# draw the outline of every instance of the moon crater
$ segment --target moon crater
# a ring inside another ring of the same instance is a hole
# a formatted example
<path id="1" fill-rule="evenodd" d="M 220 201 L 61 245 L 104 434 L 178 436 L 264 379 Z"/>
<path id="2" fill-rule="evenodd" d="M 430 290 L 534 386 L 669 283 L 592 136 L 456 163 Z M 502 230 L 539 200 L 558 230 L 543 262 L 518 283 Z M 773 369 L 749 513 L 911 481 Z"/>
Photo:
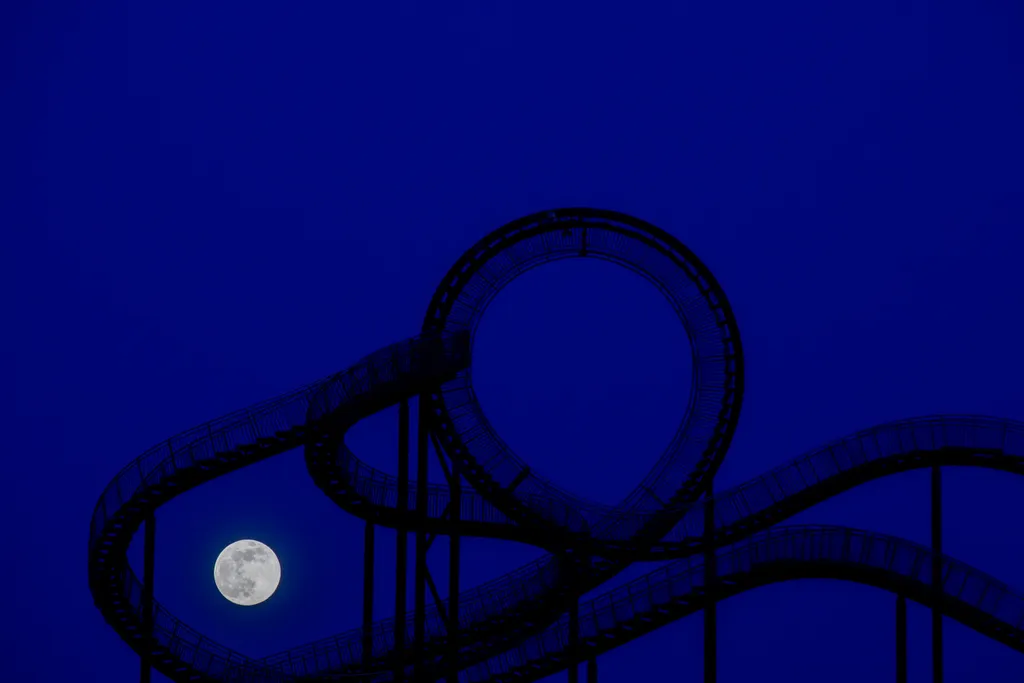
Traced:
<path id="1" fill-rule="evenodd" d="M 226 599 L 238 605 L 249 606 L 261 603 L 267 599 L 275 592 L 281 578 L 281 565 L 275 553 L 266 545 L 258 541 L 245 539 L 237 541 L 227 546 L 219 555 L 214 565 L 214 577 L 217 588 Z"/>

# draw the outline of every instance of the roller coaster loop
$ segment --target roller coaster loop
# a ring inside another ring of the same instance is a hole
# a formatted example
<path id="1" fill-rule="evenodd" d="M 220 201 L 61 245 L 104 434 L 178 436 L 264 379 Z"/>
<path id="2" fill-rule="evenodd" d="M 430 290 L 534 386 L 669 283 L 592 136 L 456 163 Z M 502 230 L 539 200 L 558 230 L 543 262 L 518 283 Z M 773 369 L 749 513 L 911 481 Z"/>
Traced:
<path id="1" fill-rule="evenodd" d="M 420 334 L 372 353 L 344 371 L 173 436 L 134 459 L 110 481 L 95 506 L 88 535 L 89 589 L 105 619 L 145 662 L 174 681 L 294 681 L 305 680 L 530 681 L 568 669 L 659 627 L 756 586 L 798 578 L 829 577 L 870 584 L 926 605 L 1024 653 L 1024 596 L 991 577 L 932 549 L 884 535 L 841 527 L 779 525 L 794 514 L 869 480 L 916 468 L 974 466 L 1024 474 L 1024 423 L 981 416 L 937 415 L 881 424 L 824 445 L 739 486 L 710 494 L 711 483 L 737 428 L 744 387 L 743 356 L 738 328 L 725 294 L 709 270 L 673 236 L 643 221 L 612 211 L 577 208 L 540 212 L 511 222 L 481 239 L 452 266 L 433 295 Z M 671 304 L 688 335 L 693 372 L 687 407 L 672 441 L 642 482 L 617 506 L 604 505 L 575 496 L 542 477 L 507 446 L 484 415 L 473 391 L 471 353 L 476 327 L 488 304 L 506 283 L 535 266 L 567 258 L 597 258 L 619 264 L 652 282 Z M 372 606 L 361 627 L 271 656 L 253 659 L 212 641 L 171 614 L 131 569 L 127 559 L 128 542 L 159 506 L 194 486 L 300 446 L 312 481 L 338 506 L 368 522 L 368 543 L 377 524 L 418 535 L 416 609 L 405 611 L 403 586 L 397 618 L 372 621 Z M 510 539 L 539 546 L 551 554 L 476 588 L 461 591 L 454 566 L 448 598 L 425 603 L 425 552 L 434 536 L 479 537 Z M 379 471 L 359 459 L 344 443 L 347 429 L 363 418 L 395 404 L 401 407 L 399 476 Z M 630 563 L 641 560 L 674 560 L 644 577 L 580 602 Z M 418 397 L 417 477 L 408 476 L 409 401 Z M 447 473 L 445 483 L 426 482 L 426 456 L 431 442 Z"/>

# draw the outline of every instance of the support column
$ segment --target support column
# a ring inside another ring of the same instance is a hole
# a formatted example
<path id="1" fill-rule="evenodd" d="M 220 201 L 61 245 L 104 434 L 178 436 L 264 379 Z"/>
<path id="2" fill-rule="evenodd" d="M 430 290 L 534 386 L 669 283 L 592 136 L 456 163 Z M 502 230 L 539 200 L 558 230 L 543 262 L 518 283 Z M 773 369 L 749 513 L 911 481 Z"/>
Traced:
<path id="1" fill-rule="evenodd" d="M 575 595 L 576 589 L 575 581 L 573 588 L 574 594 L 573 600 L 569 614 L 569 655 L 570 665 L 568 671 L 568 677 L 569 683 L 578 683 L 579 677 L 579 596 Z"/>
<path id="2" fill-rule="evenodd" d="M 451 498 L 449 511 L 451 524 L 449 554 L 449 587 L 448 630 L 450 667 L 448 675 L 448 683 L 458 683 L 459 661 L 459 603 L 460 581 L 460 538 L 458 533 L 461 517 L 461 477 L 459 464 L 454 458 L 451 462 L 451 478 L 449 485 Z"/>
<path id="3" fill-rule="evenodd" d="M 934 683 L 943 683 L 943 627 L 941 606 L 942 600 L 942 568 L 941 564 L 942 538 L 941 469 L 939 465 L 933 465 L 931 469 L 931 500 L 932 570 L 933 605 L 932 610 L 932 649 L 933 679 Z"/>
<path id="4" fill-rule="evenodd" d="M 409 423 L 410 417 L 408 399 L 403 399 L 399 406 L 399 423 L 398 444 L 399 452 L 398 475 L 398 503 L 397 507 L 400 523 L 397 529 L 396 568 L 396 592 L 394 628 L 395 651 L 401 663 L 397 668 L 395 682 L 400 683 L 405 680 L 404 669 L 405 630 L 406 620 L 407 566 L 408 543 L 407 528 L 409 493 L 409 438 L 410 430 Z"/>
<path id="5" fill-rule="evenodd" d="M 145 654 L 140 657 L 140 683 L 151 683 L 151 658 L 148 653 L 151 649 L 153 625 L 153 601 L 155 558 L 155 515 L 151 512 L 145 520 L 144 543 L 144 568 L 143 589 L 141 605 L 142 607 Z"/>
<path id="6" fill-rule="evenodd" d="M 598 683 L 598 678 L 597 657 L 595 656 L 588 660 L 587 667 L 587 683 Z"/>
<path id="7" fill-rule="evenodd" d="M 372 634 L 373 612 L 374 572 L 375 549 L 374 544 L 374 526 L 372 522 L 366 521 L 364 540 L 363 596 L 363 613 L 362 626 L 363 630 L 362 645 L 362 657 L 364 665 L 369 665 L 372 658 L 372 647 L 373 643 Z"/>
<path id="8" fill-rule="evenodd" d="M 717 613 L 715 597 L 715 588 L 717 581 L 717 559 L 714 542 L 714 512 L 713 479 L 705 495 L 704 542 L 705 540 L 704 566 L 705 570 L 704 579 L 706 598 L 706 605 L 704 609 L 704 683 L 715 683 L 717 679 Z"/>
<path id="9" fill-rule="evenodd" d="M 418 523 L 416 533 L 416 550 L 414 584 L 415 613 L 414 638 L 415 676 L 417 680 L 424 674 L 425 621 L 427 577 L 427 539 L 424 523 L 427 518 L 428 441 L 427 416 L 427 397 L 420 396 L 418 403 L 417 456 L 416 509 L 415 513 Z"/>
<path id="10" fill-rule="evenodd" d="M 896 683 L 907 683 L 907 660 L 906 656 L 907 652 L 906 627 L 907 623 L 906 610 L 906 599 L 904 595 L 898 594 L 896 604 Z"/>

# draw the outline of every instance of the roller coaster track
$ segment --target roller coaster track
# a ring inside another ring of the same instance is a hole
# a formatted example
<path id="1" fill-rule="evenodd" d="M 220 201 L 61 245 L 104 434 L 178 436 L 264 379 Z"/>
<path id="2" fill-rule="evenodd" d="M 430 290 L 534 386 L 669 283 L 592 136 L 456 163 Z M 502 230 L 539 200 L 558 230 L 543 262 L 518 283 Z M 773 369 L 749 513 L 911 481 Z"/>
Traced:
<path id="1" fill-rule="evenodd" d="M 710 521 L 705 494 L 736 429 L 743 392 L 743 358 L 738 329 L 724 292 L 704 265 L 669 233 L 623 214 L 587 209 L 567 209 L 526 216 L 491 233 L 458 259 L 434 294 L 421 334 L 372 353 L 344 371 L 172 437 L 143 453 L 114 477 L 99 498 L 91 520 L 88 559 L 89 583 L 96 605 L 121 638 L 163 674 L 176 681 L 396 680 L 397 675 L 437 681 L 455 664 L 461 681 L 535 680 L 610 649 L 719 600 L 768 583 L 799 578 L 840 578 L 901 593 L 1024 653 L 1024 597 L 980 571 L 901 539 L 839 527 L 779 527 L 778 523 L 834 495 L 880 477 L 925 466 L 973 466 L 1024 474 L 1024 423 L 979 416 L 939 415 L 886 423 L 829 443 L 742 485 L 714 494 Z M 127 561 L 127 547 L 144 520 L 162 504 L 193 487 L 299 446 L 315 484 L 341 508 L 375 524 L 434 534 L 510 539 L 539 546 L 552 553 L 491 582 L 458 594 L 457 627 L 449 623 L 450 599 L 428 606 L 419 625 L 410 610 L 399 629 L 392 618 L 260 659 L 248 657 L 202 636 L 149 596 Z M 563 491 L 531 469 L 502 440 L 484 416 L 471 386 L 471 352 L 476 326 L 487 305 L 505 284 L 529 269 L 557 259 L 591 257 L 618 263 L 648 279 L 666 296 L 688 333 L 693 371 L 689 404 L 676 434 L 648 476 L 619 506 L 600 505 Z M 345 444 L 346 431 L 364 417 L 419 397 L 422 444 L 428 438 L 471 488 L 403 480 L 364 464 Z M 640 560 L 676 560 L 650 574 L 578 605 L 578 641 L 570 638 L 569 608 L 631 563 Z M 941 565 L 941 599 L 930 573 Z M 424 649 L 412 652 L 418 629 Z M 453 661 L 452 635 L 457 636 L 457 661 Z M 713 591 L 703 584 L 712 575 Z"/>

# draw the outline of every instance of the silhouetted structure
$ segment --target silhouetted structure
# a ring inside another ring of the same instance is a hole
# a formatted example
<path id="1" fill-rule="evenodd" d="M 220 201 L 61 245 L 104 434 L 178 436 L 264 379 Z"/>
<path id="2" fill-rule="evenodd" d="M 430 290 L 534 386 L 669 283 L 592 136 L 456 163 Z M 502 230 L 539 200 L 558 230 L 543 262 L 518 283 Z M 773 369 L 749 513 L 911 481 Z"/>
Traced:
<path id="1" fill-rule="evenodd" d="M 566 209 L 523 217 L 486 236 L 457 261 L 433 296 L 420 335 L 373 353 L 343 372 L 180 434 L 147 451 L 113 478 L 96 505 L 90 530 L 89 577 L 94 600 L 109 624 L 141 655 L 144 679 L 152 666 L 176 681 L 246 680 L 532 681 L 564 669 L 577 682 L 579 665 L 586 661 L 587 682 L 597 682 L 597 656 L 687 614 L 705 610 L 705 681 L 716 679 L 715 602 L 757 586 L 794 578 L 839 578 L 873 585 L 897 594 L 897 679 L 906 680 L 906 598 L 934 607 L 936 680 L 941 679 L 941 619 L 943 614 L 1024 652 L 1024 598 L 980 571 L 941 555 L 941 465 L 968 465 L 1024 473 L 1024 423 L 975 416 L 933 416 L 880 425 L 832 442 L 738 487 L 712 494 L 712 481 L 736 430 L 743 393 L 743 358 L 738 328 L 725 294 L 707 268 L 674 237 L 642 221 L 612 211 Z M 617 507 L 584 501 L 538 476 L 506 446 L 484 416 L 472 392 L 469 373 L 473 335 L 486 304 L 513 278 L 549 260 L 595 257 L 621 264 L 653 282 L 666 297 L 685 327 L 693 349 L 691 399 L 674 438 L 646 479 Z M 296 446 L 304 448 L 307 468 L 318 487 L 340 507 L 366 520 L 362 627 L 263 659 L 249 658 L 204 638 L 152 599 L 155 509 L 180 492 Z M 777 525 L 795 513 L 857 485 L 888 474 L 924 467 L 932 468 L 932 549 L 880 534 L 839 527 Z M 484 585 L 462 592 L 459 582 L 460 536 L 513 539 L 546 548 L 551 554 Z M 376 470 L 358 459 L 344 443 L 345 431 L 363 417 L 399 404 L 398 476 Z M 374 526 L 398 529 L 395 617 L 373 621 Z M 635 560 L 677 558 L 676 562 L 582 604 L 579 600 Z M 448 599 L 442 599 L 426 564 L 429 548 L 438 535 L 450 536 Z M 129 540 L 147 520 L 144 582 L 133 573 L 125 556 Z M 406 609 L 407 534 L 415 536 L 413 607 Z M 427 482 L 427 464 L 432 450 L 443 467 L 445 482 Z M 410 478 L 413 398 L 417 400 L 414 480 Z"/>

